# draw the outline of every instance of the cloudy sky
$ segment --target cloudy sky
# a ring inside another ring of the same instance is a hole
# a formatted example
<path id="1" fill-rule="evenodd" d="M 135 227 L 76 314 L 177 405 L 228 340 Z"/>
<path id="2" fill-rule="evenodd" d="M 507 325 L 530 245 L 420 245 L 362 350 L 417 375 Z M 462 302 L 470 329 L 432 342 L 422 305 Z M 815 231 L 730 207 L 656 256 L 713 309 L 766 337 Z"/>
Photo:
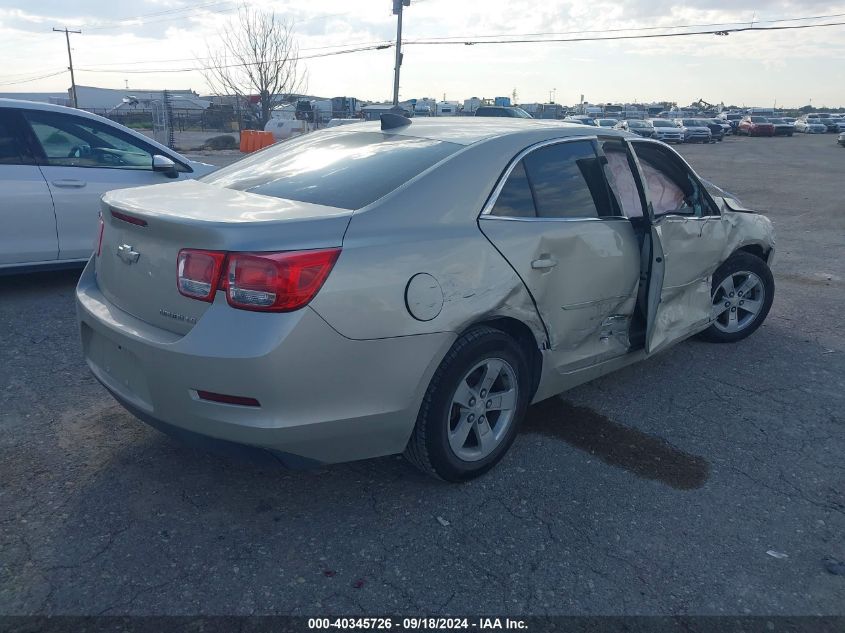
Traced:
<path id="1" fill-rule="evenodd" d="M 402 73 L 401 98 L 444 97 L 451 100 L 517 94 L 520 102 L 547 101 L 552 93 L 558 103 L 575 104 L 582 94 L 590 102 L 673 100 L 683 104 L 699 99 L 743 105 L 845 105 L 845 25 L 822 28 L 652 39 L 587 42 L 468 45 L 407 45 Z M 208 90 L 202 74 L 196 70 L 219 29 L 234 28 L 238 3 L 218 0 L 135 0 L 131 3 L 106 0 L 0 0 L 0 92 L 60 91 L 68 88 L 66 40 L 53 27 L 82 29 L 72 40 L 77 84 L 130 89 L 190 88 L 202 93 Z M 668 28 L 683 25 L 733 24 L 765 26 L 845 22 L 845 3 L 819 0 L 707 0 L 674 2 L 669 0 L 413 0 L 405 15 L 405 38 L 410 42 L 523 37 L 593 37 L 702 30 L 706 27 Z M 249 5 L 283 14 L 294 22 L 302 57 L 307 57 L 308 92 L 325 96 L 353 95 L 364 99 L 389 99 L 392 89 L 393 49 L 317 58 L 318 54 L 394 39 L 396 18 L 391 15 L 391 0 L 252 0 Z"/>

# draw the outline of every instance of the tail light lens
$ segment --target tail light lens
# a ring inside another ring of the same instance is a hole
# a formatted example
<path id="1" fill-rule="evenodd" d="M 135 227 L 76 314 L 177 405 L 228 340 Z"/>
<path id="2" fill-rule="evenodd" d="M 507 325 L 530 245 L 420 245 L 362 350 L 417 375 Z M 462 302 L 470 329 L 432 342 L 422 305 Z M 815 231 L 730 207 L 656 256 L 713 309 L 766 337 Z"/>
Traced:
<path id="1" fill-rule="evenodd" d="M 229 304 L 237 308 L 256 311 L 285 312 L 297 310 L 308 304 L 319 291 L 332 269 L 340 253 L 340 248 L 318 250 L 271 253 L 231 253 L 228 257 L 225 285 Z"/>
<path id="2" fill-rule="evenodd" d="M 178 253 L 177 276 L 177 286 L 180 293 L 187 297 L 209 302 L 213 302 L 218 286 L 226 255 L 222 252 L 187 249 L 183 249 Z"/>
<path id="3" fill-rule="evenodd" d="M 273 312 L 287 312 L 297 310 L 308 304 L 319 291 L 332 269 L 340 253 L 340 248 L 304 251 L 292 251 L 276 253 L 233 253 L 188 249 L 179 251 L 177 270 L 177 284 L 180 293 L 186 297 L 212 302 L 218 289 L 226 290 L 227 302 L 233 307 L 246 310 Z"/>

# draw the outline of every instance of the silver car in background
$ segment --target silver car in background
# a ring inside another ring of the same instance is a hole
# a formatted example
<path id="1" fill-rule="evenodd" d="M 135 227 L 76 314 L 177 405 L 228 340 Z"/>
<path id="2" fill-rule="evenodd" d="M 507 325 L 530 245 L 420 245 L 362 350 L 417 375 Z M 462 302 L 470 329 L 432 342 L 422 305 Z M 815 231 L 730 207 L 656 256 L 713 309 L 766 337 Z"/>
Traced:
<path id="1" fill-rule="evenodd" d="M 690 143 L 695 142 L 708 143 L 712 142 L 712 133 L 706 121 L 699 119 L 678 119 L 674 121 L 681 129 L 684 135 L 684 142 Z"/>
<path id="2" fill-rule="evenodd" d="M 684 143 L 684 132 L 674 121 L 667 119 L 658 119 L 650 119 L 649 121 L 654 129 L 654 134 L 653 138 L 668 143 Z"/>
<path id="3" fill-rule="evenodd" d="M 666 144 L 613 130 L 523 119 L 481 118 L 412 120 L 390 113 L 381 122 L 326 129 L 267 148 L 199 180 L 111 192 L 103 198 L 96 251 L 79 281 L 76 297 L 84 355 L 93 374 L 128 410 L 156 427 L 183 437 L 203 436 L 266 448 L 290 465 L 328 463 L 402 453 L 424 472 L 449 481 L 465 480 L 489 470 L 509 449 L 528 405 L 652 355 L 697 333 L 714 342 L 734 342 L 754 332 L 767 316 L 775 292 L 770 269 L 775 246 L 770 222 L 700 180 L 687 163 Z"/>
<path id="4" fill-rule="evenodd" d="M 800 133 L 806 133 L 810 134 L 815 133 L 823 134 L 827 132 L 827 126 L 823 124 L 820 120 L 813 118 L 806 118 L 802 119 L 798 119 L 794 125 L 794 131 Z"/>

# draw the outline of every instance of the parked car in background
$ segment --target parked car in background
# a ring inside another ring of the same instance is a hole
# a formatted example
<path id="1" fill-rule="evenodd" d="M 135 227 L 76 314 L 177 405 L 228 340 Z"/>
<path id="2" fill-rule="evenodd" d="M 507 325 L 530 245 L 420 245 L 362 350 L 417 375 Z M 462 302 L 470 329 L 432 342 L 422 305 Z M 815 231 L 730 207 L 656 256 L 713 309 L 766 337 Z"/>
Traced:
<path id="1" fill-rule="evenodd" d="M 774 136 L 793 136 L 796 127 L 791 123 L 782 118 L 770 118 L 769 121 L 774 127 Z"/>
<path id="2" fill-rule="evenodd" d="M 795 117 L 779 117 L 783 120 L 788 123 L 795 124 L 797 120 Z"/>
<path id="3" fill-rule="evenodd" d="M 827 126 L 816 119 L 812 118 L 803 118 L 796 121 L 794 126 L 795 132 L 811 134 L 814 133 L 827 133 Z"/>
<path id="4" fill-rule="evenodd" d="M 649 123 L 654 127 L 654 138 L 669 143 L 680 143 L 684 142 L 684 132 L 673 120 L 656 118 L 657 119 L 649 119 Z"/>
<path id="5" fill-rule="evenodd" d="M 814 123 L 818 123 L 824 125 L 827 132 L 833 132 L 837 131 L 837 122 L 836 115 L 830 113 L 820 112 L 810 113 L 805 115 L 805 119 Z"/>
<path id="6" fill-rule="evenodd" d="M 3 210 L 3 226 L 0 230 L 0 272 L 13 272 L 36 267 L 63 267 L 83 264 L 91 255 L 96 230 L 100 196 L 109 190 L 195 178 L 214 170 L 213 166 L 193 161 L 141 134 L 102 117 L 67 107 L 9 99 L 0 99 L 0 194 Z"/>
<path id="7" fill-rule="evenodd" d="M 516 118 L 520 118 L 529 119 L 533 118 L 530 114 L 521 108 L 512 106 L 481 106 L 476 109 L 474 116 L 479 117 L 493 117 Z"/>
<path id="8" fill-rule="evenodd" d="M 613 118 L 599 118 L 594 121 L 596 121 L 596 125 L 600 127 L 611 128 L 615 127 L 619 121 Z"/>
<path id="9" fill-rule="evenodd" d="M 206 436 L 270 449 L 283 464 L 316 465 L 402 453 L 423 472 L 448 481 L 464 481 L 488 471 L 508 452 L 529 405 L 653 355 L 695 334 L 713 342 L 732 343 L 748 337 L 764 323 L 776 290 L 768 264 L 775 249 L 771 222 L 730 198 L 715 195 L 683 159 L 666 144 L 605 129 L 597 142 L 589 128 L 536 121 L 457 119 L 403 120 L 396 115 L 382 115 L 382 122 L 326 129 L 268 148 L 200 180 L 111 192 L 103 198 L 101 245 L 82 274 L 75 295 L 84 356 L 95 377 L 135 416 L 183 438 Z"/>
<path id="10" fill-rule="evenodd" d="M 595 119 L 589 116 L 585 115 L 574 115 L 570 116 L 566 116 L 563 120 L 567 122 L 580 124 L 582 125 L 597 126 Z"/>
<path id="11" fill-rule="evenodd" d="M 653 125 L 649 121 L 636 119 L 632 119 L 630 120 L 624 120 L 619 122 L 616 127 L 618 129 L 625 130 L 646 138 L 651 138 L 655 137 L 655 130 Z"/>
<path id="12" fill-rule="evenodd" d="M 722 129 L 723 133 L 723 137 L 733 134 L 733 127 L 726 121 L 719 118 L 712 118 L 707 120 L 711 122 L 720 125 Z"/>
<path id="13" fill-rule="evenodd" d="M 750 136 L 765 136 L 769 137 L 774 136 L 774 127 L 769 121 L 767 117 L 751 115 L 743 118 L 740 123 L 737 130 L 737 134 Z"/>
<path id="14" fill-rule="evenodd" d="M 845 132 L 845 117 L 840 117 L 842 118 L 837 119 L 837 131 L 840 132 Z"/>
<path id="15" fill-rule="evenodd" d="M 838 138 L 838 142 L 841 146 L 845 147 L 845 132 L 842 133 L 841 132 Z"/>
<path id="16" fill-rule="evenodd" d="M 707 126 L 711 133 L 712 140 L 720 142 L 723 141 L 725 134 L 725 127 L 730 127 L 726 124 L 724 125 L 716 119 L 708 118 L 699 120 Z"/>
<path id="17" fill-rule="evenodd" d="M 736 134 L 739 123 L 742 120 L 743 116 L 741 113 L 737 113 L 722 113 L 718 116 L 728 123 L 732 128 L 735 134 Z"/>
<path id="18" fill-rule="evenodd" d="M 704 120 L 687 118 L 685 119 L 678 119 L 674 121 L 681 129 L 684 135 L 684 142 L 690 143 L 695 142 L 710 143 L 712 139 L 711 131 L 708 125 Z"/>

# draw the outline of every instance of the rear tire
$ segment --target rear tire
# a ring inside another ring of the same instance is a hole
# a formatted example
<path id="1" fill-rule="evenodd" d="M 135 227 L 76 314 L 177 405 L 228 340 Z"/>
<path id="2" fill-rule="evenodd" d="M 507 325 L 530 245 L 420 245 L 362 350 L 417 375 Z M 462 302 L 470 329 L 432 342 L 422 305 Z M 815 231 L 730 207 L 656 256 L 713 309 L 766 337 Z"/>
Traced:
<path id="1" fill-rule="evenodd" d="M 512 444 L 531 398 L 528 363 L 519 345 L 503 331 L 481 325 L 465 333 L 453 345 L 437 369 L 425 394 L 413 432 L 404 453 L 409 461 L 427 475 L 451 482 L 465 481 L 483 474 L 500 461 Z"/>
<path id="2" fill-rule="evenodd" d="M 739 341 L 753 334 L 760 326 L 768 315 L 773 301 L 775 289 L 773 276 L 766 262 L 758 257 L 745 252 L 737 252 L 719 267 L 713 275 L 711 297 L 716 318 L 710 326 L 699 335 L 702 339 L 716 343 L 731 343 Z"/>

